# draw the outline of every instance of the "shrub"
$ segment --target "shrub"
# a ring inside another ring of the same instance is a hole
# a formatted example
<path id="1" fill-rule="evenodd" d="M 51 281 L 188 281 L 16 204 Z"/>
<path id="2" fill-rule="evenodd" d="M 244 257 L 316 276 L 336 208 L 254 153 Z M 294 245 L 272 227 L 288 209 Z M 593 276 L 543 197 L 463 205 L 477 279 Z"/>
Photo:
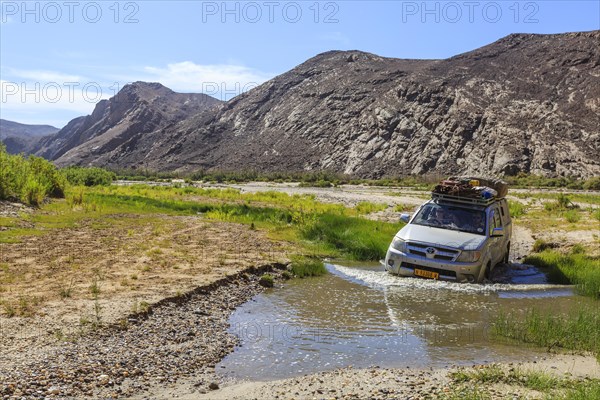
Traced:
<path id="1" fill-rule="evenodd" d="M 51 163 L 39 157 L 32 156 L 25 158 L 21 155 L 11 155 L 7 153 L 4 145 L 0 144 L 0 193 L 0 199 L 10 199 L 22 202 L 26 204 L 35 205 L 40 205 L 45 197 L 64 197 L 64 190 L 66 182 L 65 178 L 61 175 Z"/>
<path id="2" fill-rule="evenodd" d="M 32 177 L 28 177 L 26 182 L 22 189 L 20 198 L 23 203 L 36 206 L 39 206 L 43 201 L 47 192 L 47 188 L 43 186 L 41 182 Z"/>
<path id="3" fill-rule="evenodd" d="M 116 175 L 114 173 L 101 168 L 93 167 L 86 167 L 70 166 L 72 167 L 63 168 L 61 171 L 71 185 L 86 186 L 108 185 L 112 183 L 112 181 L 116 179 Z"/>

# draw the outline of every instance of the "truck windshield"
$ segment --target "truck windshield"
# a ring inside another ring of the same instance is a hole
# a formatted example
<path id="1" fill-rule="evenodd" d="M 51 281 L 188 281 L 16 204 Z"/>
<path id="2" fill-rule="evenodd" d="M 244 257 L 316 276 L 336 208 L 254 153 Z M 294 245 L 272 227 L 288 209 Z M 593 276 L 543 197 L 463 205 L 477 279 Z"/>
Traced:
<path id="1" fill-rule="evenodd" d="M 485 211 L 463 208 L 445 204 L 438 204 L 432 203 L 423 206 L 413 220 L 413 224 L 472 233 L 481 235 L 485 235 Z"/>

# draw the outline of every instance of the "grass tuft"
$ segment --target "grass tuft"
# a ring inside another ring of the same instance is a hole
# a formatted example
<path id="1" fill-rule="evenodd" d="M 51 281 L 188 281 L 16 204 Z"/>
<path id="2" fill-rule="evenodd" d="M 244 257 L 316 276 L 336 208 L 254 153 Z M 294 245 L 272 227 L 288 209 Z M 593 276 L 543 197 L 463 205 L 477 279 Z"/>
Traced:
<path id="1" fill-rule="evenodd" d="M 316 276 L 320 276 L 326 274 L 327 270 L 324 265 L 322 261 L 314 258 L 302 257 L 295 257 L 291 264 L 291 273 L 295 276 L 299 278 L 309 277 Z"/>
<path id="2" fill-rule="evenodd" d="M 522 202 L 509 200 L 508 202 L 509 208 L 509 212 L 512 218 L 518 218 L 524 215 L 526 211 L 526 206 L 521 203 Z"/>

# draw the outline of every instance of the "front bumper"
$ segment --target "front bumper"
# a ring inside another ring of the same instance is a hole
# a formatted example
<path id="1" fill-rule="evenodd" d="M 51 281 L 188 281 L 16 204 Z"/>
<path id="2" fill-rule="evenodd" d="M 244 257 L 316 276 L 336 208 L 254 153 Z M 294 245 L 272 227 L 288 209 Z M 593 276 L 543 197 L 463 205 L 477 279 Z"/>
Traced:
<path id="1" fill-rule="evenodd" d="M 454 281 L 459 282 L 476 282 L 479 278 L 482 265 L 481 260 L 474 263 L 450 262 L 446 262 L 435 259 L 431 259 L 401 252 L 393 248 L 389 248 L 386 255 L 385 262 L 385 269 L 392 273 L 403 276 L 415 276 L 415 269 L 418 269 L 433 272 L 438 272 L 440 280 Z"/>

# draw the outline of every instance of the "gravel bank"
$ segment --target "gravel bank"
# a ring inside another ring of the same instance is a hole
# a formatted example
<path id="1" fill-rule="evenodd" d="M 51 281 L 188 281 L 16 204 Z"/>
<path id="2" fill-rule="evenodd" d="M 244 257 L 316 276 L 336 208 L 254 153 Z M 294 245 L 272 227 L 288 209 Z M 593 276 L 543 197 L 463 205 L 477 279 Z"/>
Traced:
<path id="1" fill-rule="evenodd" d="M 162 399 L 199 400 L 296 400 L 313 399 L 358 400 L 367 399 L 390 400 L 419 400 L 445 398 L 456 398 L 456 385 L 451 376 L 451 372 L 483 369 L 483 366 L 461 367 L 450 365 L 444 368 L 428 368 L 424 369 L 410 368 L 383 368 L 375 367 L 360 369 L 349 367 L 286 379 L 264 382 L 227 382 L 218 389 L 207 393 L 200 392 L 191 384 L 185 382 L 158 390 L 150 397 L 154 400 Z M 501 366 L 507 370 L 515 368 L 524 371 L 530 370 L 548 373 L 559 378 L 579 379 L 600 378 L 600 366 L 593 356 L 563 355 L 541 356 L 529 362 L 509 363 Z M 521 386 L 490 383 L 483 385 L 488 397 L 482 397 L 495 400 L 514 399 L 543 399 L 545 395 Z M 476 382 L 466 382 L 467 387 Z"/>
<path id="2" fill-rule="evenodd" d="M 0 367 L 0 394 L 6 399 L 26 397 L 30 398 L 67 397 L 122 398 L 176 382 L 180 379 L 193 376 L 198 391 L 208 391 L 211 384 L 215 382 L 214 366 L 222 357 L 232 351 L 237 342 L 235 337 L 227 333 L 229 316 L 235 308 L 263 290 L 258 283 L 259 277 L 268 270 L 277 275 L 285 265 L 273 264 L 250 269 L 198 288 L 184 295 L 165 299 L 150 307 L 147 312 L 129 316 L 126 324 L 103 327 L 73 342 L 68 342 L 43 350 L 33 348 L 25 351 L 19 362 L 11 365 L 3 363 Z"/>

